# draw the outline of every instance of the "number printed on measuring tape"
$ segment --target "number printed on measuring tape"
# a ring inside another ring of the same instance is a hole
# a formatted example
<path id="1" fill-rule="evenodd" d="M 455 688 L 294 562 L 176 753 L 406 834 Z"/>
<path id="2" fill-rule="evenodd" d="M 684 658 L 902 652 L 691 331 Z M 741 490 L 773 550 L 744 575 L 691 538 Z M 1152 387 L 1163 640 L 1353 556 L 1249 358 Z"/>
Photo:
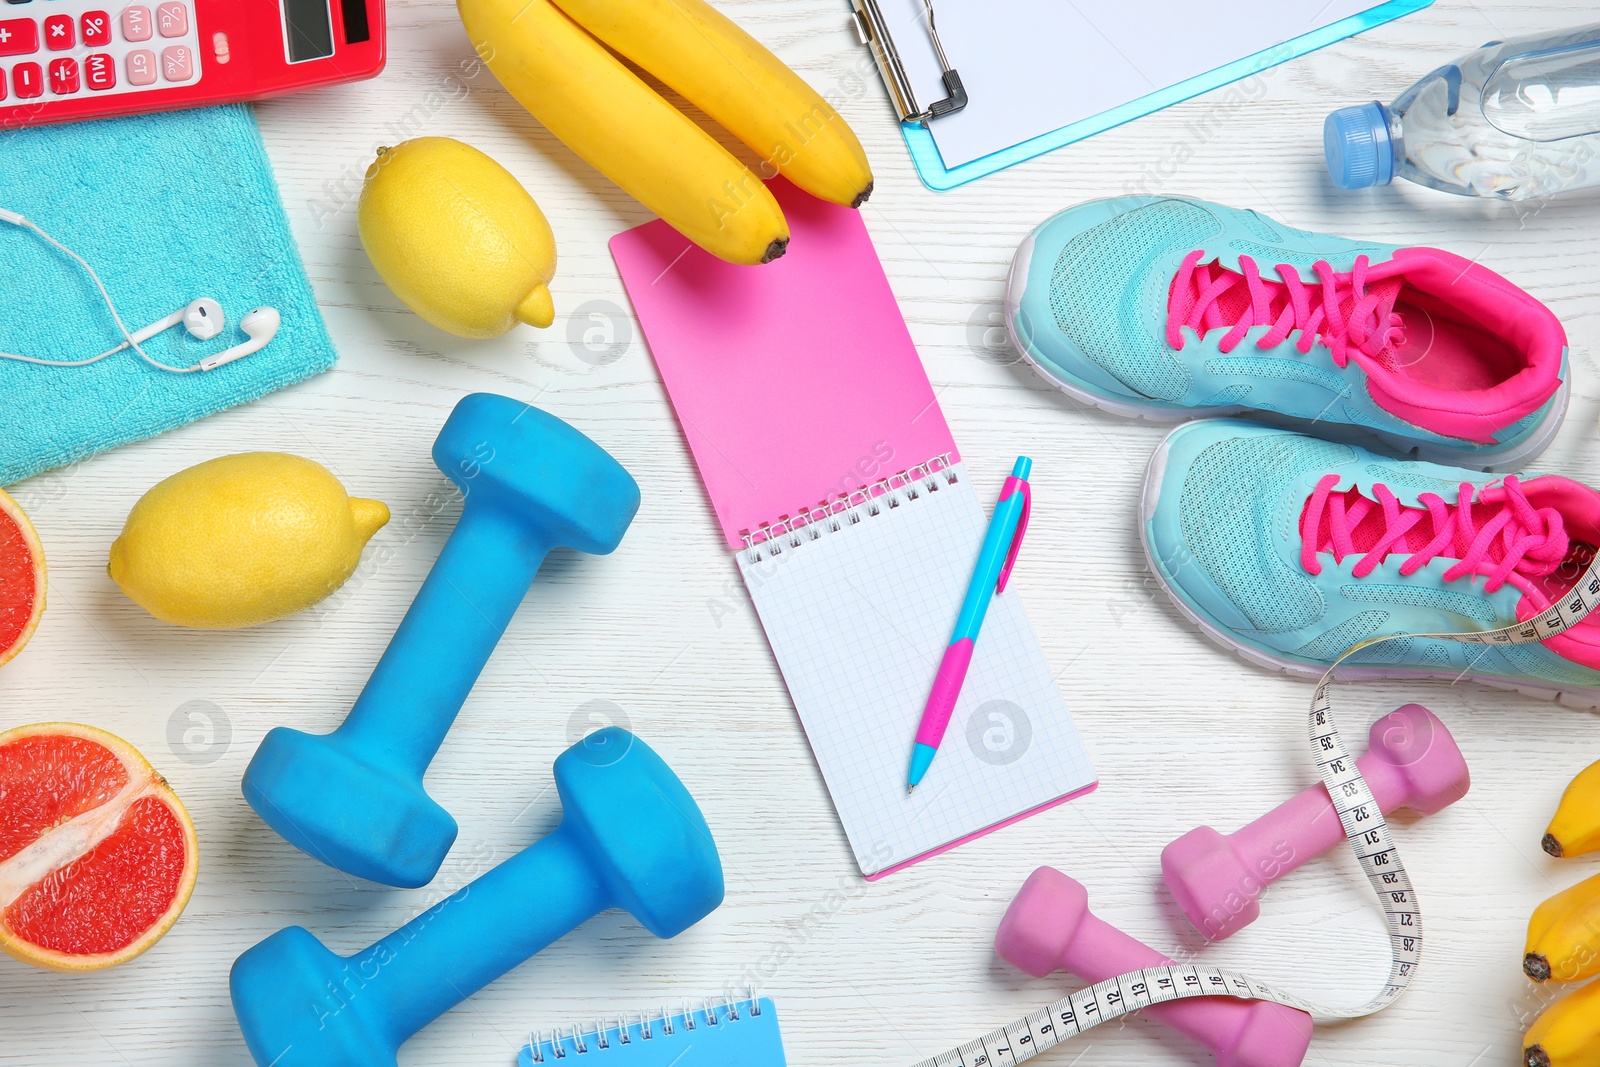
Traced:
<path id="1" fill-rule="evenodd" d="M 1363 1005 L 1343 1008 L 1320 1005 L 1233 971 L 1178 964 L 1143 969 L 1099 982 L 965 1044 L 918 1063 L 914 1067 L 1000 1067 L 1023 1062 L 1095 1026 L 1149 1006 L 1178 999 L 1223 995 L 1278 1003 L 1309 1013 L 1320 1022 L 1353 1019 L 1379 1012 L 1399 998 L 1417 972 L 1423 948 L 1422 916 L 1415 892 L 1396 849 L 1380 807 L 1343 740 L 1332 715 L 1331 688 L 1337 667 L 1354 654 L 1384 642 L 1405 638 L 1431 638 L 1486 645 L 1535 643 L 1564 632 L 1600 605 L 1600 559 L 1598 555 L 1571 591 L 1533 618 L 1490 631 L 1390 635 L 1366 639 L 1348 648 L 1321 677 L 1312 696 L 1307 731 L 1315 765 L 1339 816 L 1345 834 L 1384 913 L 1390 942 L 1391 967 L 1382 989 Z"/>

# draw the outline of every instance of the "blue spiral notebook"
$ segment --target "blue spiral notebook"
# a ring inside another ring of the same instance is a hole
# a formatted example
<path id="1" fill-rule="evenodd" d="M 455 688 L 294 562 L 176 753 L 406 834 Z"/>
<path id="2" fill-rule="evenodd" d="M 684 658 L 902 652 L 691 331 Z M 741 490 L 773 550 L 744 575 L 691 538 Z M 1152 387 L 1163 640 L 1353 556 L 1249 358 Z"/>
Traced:
<path id="1" fill-rule="evenodd" d="M 959 73 L 970 100 L 963 109 L 922 122 L 904 121 L 901 128 L 920 178 L 933 190 L 947 190 L 1200 94 L 1260 74 L 1274 66 L 1428 6 L 1433 0 L 1121 0 L 1116 4 L 1030 0 L 853 0 L 864 39 L 874 39 L 874 54 L 887 82 L 899 81 L 921 109 L 946 95 L 941 68 L 928 27 L 929 2 L 948 64 Z M 1248 83 L 1217 102 L 1223 113 L 1202 120 L 1215 125 L 1233 108 L 1264 95 L 1267 87 Z M 1188 142 L 1155 148 L 1150 164 L 1165 165 L 1165 154 L 1194 149 Z M 1371 97 L 1356 85 L 1349 100 L 1329 101 L 1329 108 Z"/>
<path id="2" fill-rule="evenodd" d="M 536 1031 L 518 1055 L 519 1067 L 582 1063 L 587 1067 L 785 1067 L 786 1063 L 775 1005 L 768 997 L 680 1011 L 643 1013 L 634 1021 L 619 1019 L 616 1024 L 540 1034 Z"/>

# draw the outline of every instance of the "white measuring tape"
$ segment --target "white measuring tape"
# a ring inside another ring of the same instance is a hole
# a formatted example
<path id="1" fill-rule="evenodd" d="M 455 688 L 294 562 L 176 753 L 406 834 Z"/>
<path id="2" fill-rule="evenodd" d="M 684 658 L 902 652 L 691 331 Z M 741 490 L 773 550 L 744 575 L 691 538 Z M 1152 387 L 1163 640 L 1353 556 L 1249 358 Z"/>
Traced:
<path id="1" fill-rule="evenodd" d="M 1391 838 L 1383 813 L 1334 723 L 1330 694 L 1334 672 L 1343 661 L 1363 649 L 1409 636 L 1483 645 L 1529 644 L 1553 637 L 1575 625 L 1600 603 L 1600 556 L 1599 552 L 1574 588 L 1536 617 L 1491 631 L 1389 635 L 1366 639 L 1348 648 L 1321 677 L 1311 703 L 1307 727 L 1314 760 L 1350 843 L 1384 913 L 1391 945 L 1391 968 L 1383 989 L 1366 1003 L 1355 1008 L 1329 1008 L 1279 990 L 1235 971 L 1178 964 L 1142 969 L 1099 982 L 965 1044 L 918 1063 L 915 1067 L 1000 1067 L 1023 1062 L 1091 1028 L 1149 1006 L 1180 999 L 1223 995 L 1278 1003 L 1306 1012 L 1321 1022 L 1358 1018 L 1381 1011 L 1400 997 L 1416 973 L 1423 945 L 1421 914 L 1415 892 Z"/>

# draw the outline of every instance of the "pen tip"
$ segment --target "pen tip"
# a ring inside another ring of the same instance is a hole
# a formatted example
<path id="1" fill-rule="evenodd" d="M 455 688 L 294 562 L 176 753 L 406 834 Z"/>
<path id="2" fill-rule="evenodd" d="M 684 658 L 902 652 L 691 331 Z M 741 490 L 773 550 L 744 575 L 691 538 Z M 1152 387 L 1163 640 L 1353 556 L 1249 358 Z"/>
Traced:
<path id="1" fill-rule="evenodd" d="M 907 791 L 909 795 L 914 792 L 915 786 L 914 784 L 908 784 Z"/>

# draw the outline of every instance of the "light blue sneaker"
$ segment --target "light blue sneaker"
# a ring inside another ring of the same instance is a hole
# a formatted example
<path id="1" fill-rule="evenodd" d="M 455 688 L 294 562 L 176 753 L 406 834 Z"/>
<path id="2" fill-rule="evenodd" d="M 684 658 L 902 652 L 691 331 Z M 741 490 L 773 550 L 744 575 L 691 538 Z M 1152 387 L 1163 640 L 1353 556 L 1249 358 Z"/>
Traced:
<path id="1" fill-rule="evenodd" d="M 1150 565 L 1182 612 L 1214 640 L 1256 663 L 1295 675 L 1316 677 L 1355 642 L 1378 635 L 1489 630 L 1531 617 L 1574 586 L 1600 545 L 1600 492 L 1560 476 L 1508 476 L 1502 481 L 1462 469 L 1378 456 L 1365 450 L 1247 421 L 1218 419 L 1192 422 L 1169 433 L 1151 460 L 1143 489 L 1141 533 Z M 1600 618 L 1586 618 L 1575 627 L 1540 644 L 1484 646 L 1417 637 L 1387 642 L 1356 654 L 1339 671 L 1339 677 L 1465 678 L 1586 707 L 1600 706 Z"/>
<path id="2" fill-rule="evenodd" d="M 1240 413 L 1267 413 L 1289 426 L 1477 469 L 1511 469 L 1545 449 L 1559 427 L 1568 397 L 1565 333 L 1556 317 L 1538 301 L 1488 269 L 1441 250 L 1366 243 L 1292 229 L 1258 213 L 1186 198 L 1131 196 L 1089 202 L 1057 214 L 1036 228 L 1016 251 L 1008 285 L 1005 318 L 1015 346 L 1044 376 L 1077 400 L 1123 415 L 1165 421 Z"/>

